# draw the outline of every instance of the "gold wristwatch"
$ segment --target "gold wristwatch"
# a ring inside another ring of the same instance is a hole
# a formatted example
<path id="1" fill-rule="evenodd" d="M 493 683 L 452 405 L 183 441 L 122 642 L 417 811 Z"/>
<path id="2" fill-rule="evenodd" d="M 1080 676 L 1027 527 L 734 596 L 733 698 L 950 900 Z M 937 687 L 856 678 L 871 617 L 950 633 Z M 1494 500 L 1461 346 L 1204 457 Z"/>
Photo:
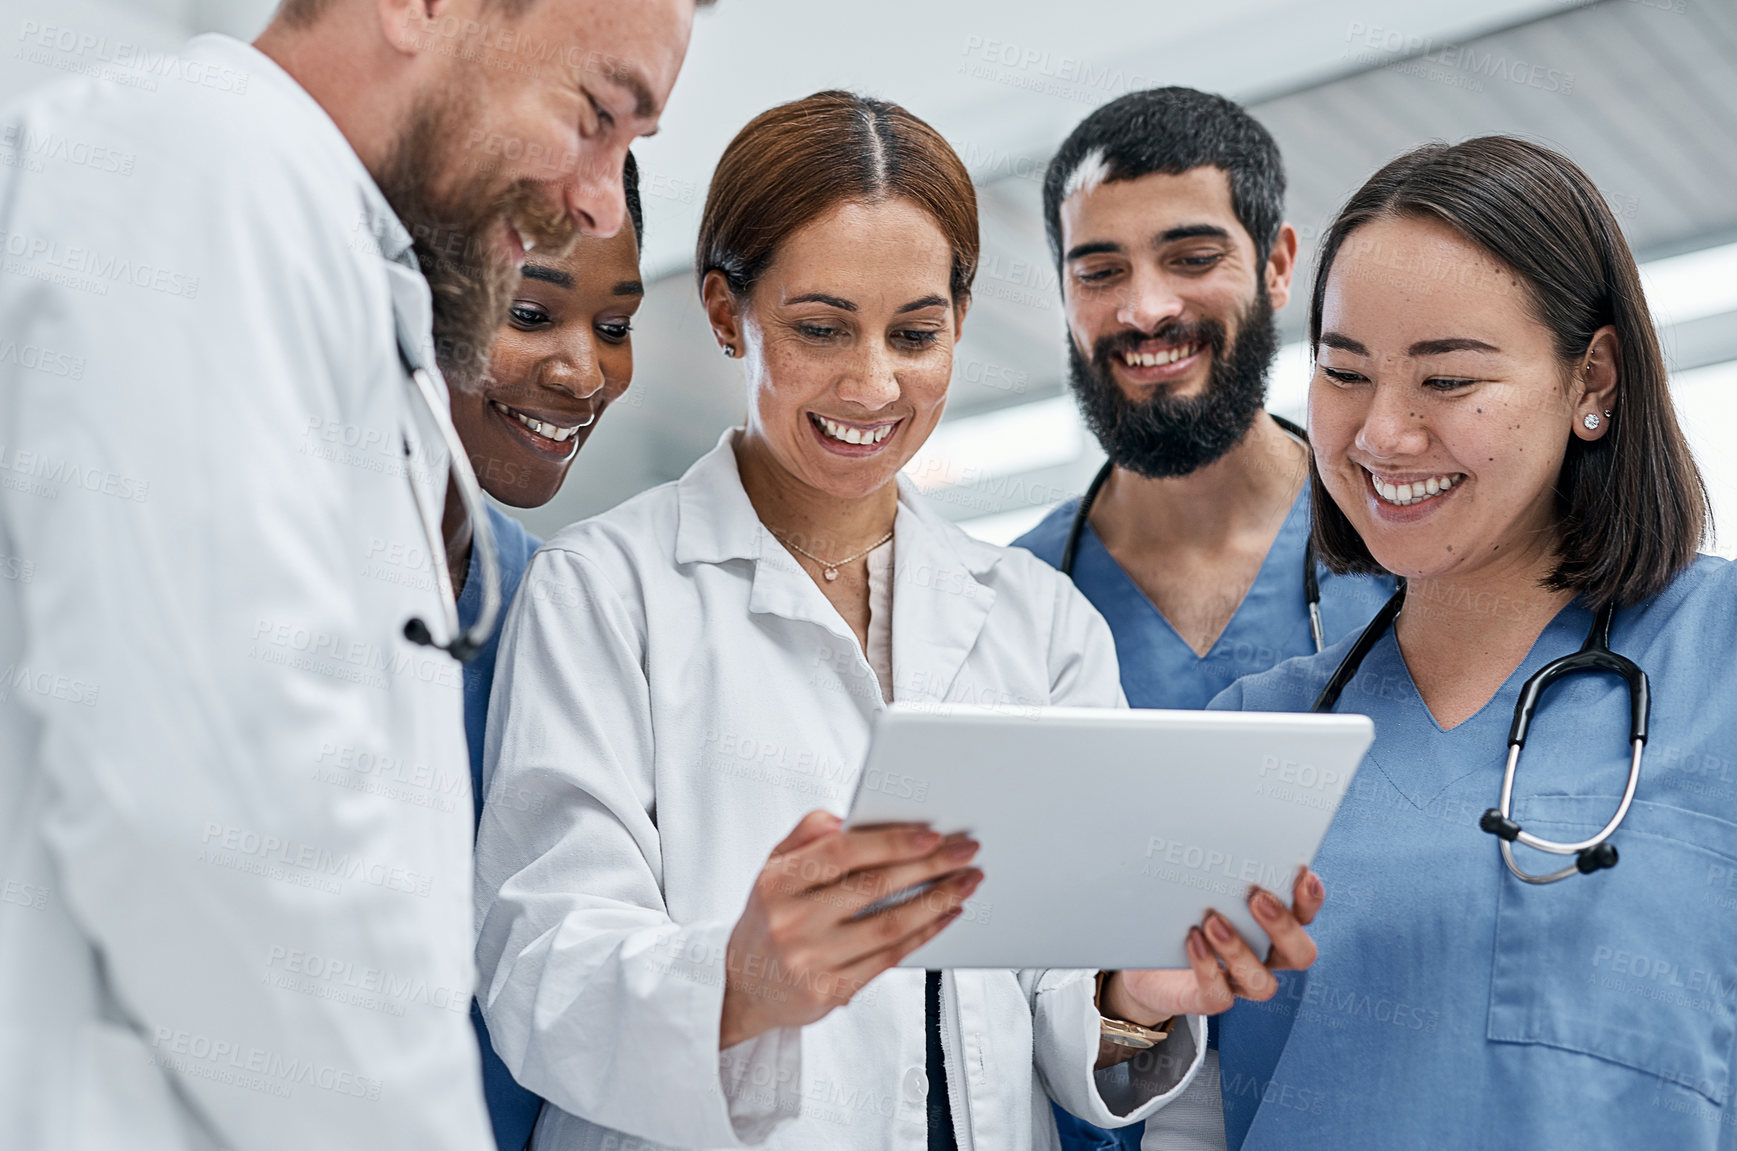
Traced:
<path id="1" fill-rule="evenodd" d="M 1104 1015 L 1103 994 L 1108 979 L 1115 972 L 1101 971 L 1097 975 L 1094 1003 L 1100 1015 L 1100 1039 L 1113 1044 L 1138 1050 L 1148 1049 L 1167 1039 L 1175 1017 L 1165 1020 L 1156 1028 L 1150 1028 L 1128 1021 Z"/>

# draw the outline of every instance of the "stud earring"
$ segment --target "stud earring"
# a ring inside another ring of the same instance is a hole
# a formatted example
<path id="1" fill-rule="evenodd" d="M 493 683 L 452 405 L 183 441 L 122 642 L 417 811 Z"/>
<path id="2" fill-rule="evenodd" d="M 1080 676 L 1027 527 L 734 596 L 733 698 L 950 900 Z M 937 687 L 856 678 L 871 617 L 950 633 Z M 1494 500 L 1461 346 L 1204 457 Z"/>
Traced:
<path id="1" fill-rule="evenodd" d="M 735 349 L 729 345 L 725 345 L 722 349 L 723 355 L 727 358 L 734 358 L 735 354 Z"/>
<path id="2" fill-rule="evenodd" d="M 1598 413 L 1587 413 L 1583 418 L 1583 424 L 1586 429 L 1590 431 L 1596 430 L 1601 426 L 1602 420 Z"/>

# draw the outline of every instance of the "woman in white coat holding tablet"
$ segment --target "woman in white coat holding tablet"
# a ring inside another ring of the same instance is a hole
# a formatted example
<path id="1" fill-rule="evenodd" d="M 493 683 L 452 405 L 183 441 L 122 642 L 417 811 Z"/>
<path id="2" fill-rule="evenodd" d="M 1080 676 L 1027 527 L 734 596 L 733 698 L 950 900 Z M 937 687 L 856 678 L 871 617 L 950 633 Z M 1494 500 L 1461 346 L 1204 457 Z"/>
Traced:
<path id="1" fill-rule="evenodd" d="M 725 353 L 744 361 L 749 417 L 682 478 L 557 535 L 532 561 L 503 639 L 484 758 L 489 791 L 478 842 L 481 998 L 495 1045 L 518 1080 L 550 1101 L 534 1139 L 539 1149 L 641 1146 L 828 1148 L 1053 1146 L 1048 1097 L 1104 1127 L 1144 1118 L 1173 1098 L 1198 1066 L 1206 1012 L 1272 992 L 1272 968 L 1308 965 L 1315 952 L 1302 928 L 1321 901 L 1313 876 L 1299 878 L 1295 914 L 1257 896 L 1255 913 L 1276 942 L 1266 965 L 1215 915 L 1190 933 L 1191 970 L 1163 972 L 888 971 L 959 915 L 992 911 L 965 903 L 983 877 L 970 866 L 977 844 L 914 827 L 842 831 L 875 714 L 891 700 L 1120 707 L 1116 659 L 1108 628 L 1068 582 L 1026 553 L 977 543 L 932 511 L 897 475 L 939 421 L 978 251 L 974 193 L 963 165 L 935 132 L 897 106 L 833 91 L 767 111 L 728 147 L 709 190 L 697 262 L 710 323 Z M 1100 1039 L 1101 1015 L 1170 1034 L 1157 1058 L 1130 1062 Z M 852 916 L 888 892 L 938 879 L 927 896 L 858 920 Z"/>

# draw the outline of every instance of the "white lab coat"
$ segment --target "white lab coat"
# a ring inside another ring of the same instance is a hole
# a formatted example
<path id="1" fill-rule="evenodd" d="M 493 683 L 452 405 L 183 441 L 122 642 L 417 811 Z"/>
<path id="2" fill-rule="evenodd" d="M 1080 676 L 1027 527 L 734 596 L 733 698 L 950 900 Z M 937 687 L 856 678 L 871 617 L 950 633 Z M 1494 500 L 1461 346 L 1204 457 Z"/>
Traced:
<path id="1" fill-rule="evenodd" d="M 923 973 L 892 970 L 814 1026 L 768 1033 L 719 1056 L 726 943 L 769 852 L 810 809 L 846 812 L 883 693 L 855 637 L 810 578 L 758 521 L 739 480 L 729 434 L 682 478 L 558 534 L 532 560 L 504 633 L 485 746 L 488 795 L 478 841 L 479 958 L 485 1012 L 496 1047 L 517 1079 L 549 1100 L 534 1145 L 541 1151 L 643 1147 L 642 1139 L 683 1147 L 921 1149 L 927 1145 Z M 896 700 L 1122 707 L 1113 642 L 1104 622 L 1069 582 L 1027 553 L 978 543 L 937 515 L 903 480 L 895 526 L 892 660 Z M 1176 1029 L 1166 1067 L 1139 1077 L 1127 1065 L 1095 1075 L 1098 1038 L 1091 971 L 951 971 L 943 982 L 943 1038 L 952 1106 L 961 1148 L 1006 1151 L 1055 1143 L 1047 1095 L 1104 1126 L 1150 1114 L 1180 1091 L 1204 1049 L 1204 1019 Z"/>
<path id="2" fill-rule="evenodd" d="M 479 1149 L 490 1146 L 467 1007 L 473 980 L 467 777 L 457 664 L 400 636 L 409 615 L 441 619 L 426 573 L 403 557 L 424 547 L 402 461 L 401 433 L 425 443 L 395 343 L 395 313 L 430 347 L 428 289 L 407 258 L 408 237 L 331 119 L 266 57 L 233 40 L 206 36 L 134 85 L 77 79 L 34 93 L 0 120 L 0 551 L 0 1146 L 12 1151 L 167 1151 L 214 1146 L 242 1149 Z M 438 506 L 445 454 L 420 447 L 415 473 Z"/>

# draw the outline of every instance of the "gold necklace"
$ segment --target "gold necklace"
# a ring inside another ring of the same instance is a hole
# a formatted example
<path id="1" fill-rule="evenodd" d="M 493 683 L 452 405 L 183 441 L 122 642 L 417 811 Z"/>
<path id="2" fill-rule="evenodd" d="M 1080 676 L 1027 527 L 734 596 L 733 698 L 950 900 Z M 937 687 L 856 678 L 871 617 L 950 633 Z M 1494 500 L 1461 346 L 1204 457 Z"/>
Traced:
<path id="1" fill-rule="evenodd" d="M 826 560 L 810 552 L 774 531 L 773 536 L 786 546 L 821 566 L 824 579 L 830 582 L 838 578 L 839 568 L 862 558 L 894 538 L 894 532 L 889 530 L 886 534 L 870 546 L 855 554 L 835 562 Z"/>

